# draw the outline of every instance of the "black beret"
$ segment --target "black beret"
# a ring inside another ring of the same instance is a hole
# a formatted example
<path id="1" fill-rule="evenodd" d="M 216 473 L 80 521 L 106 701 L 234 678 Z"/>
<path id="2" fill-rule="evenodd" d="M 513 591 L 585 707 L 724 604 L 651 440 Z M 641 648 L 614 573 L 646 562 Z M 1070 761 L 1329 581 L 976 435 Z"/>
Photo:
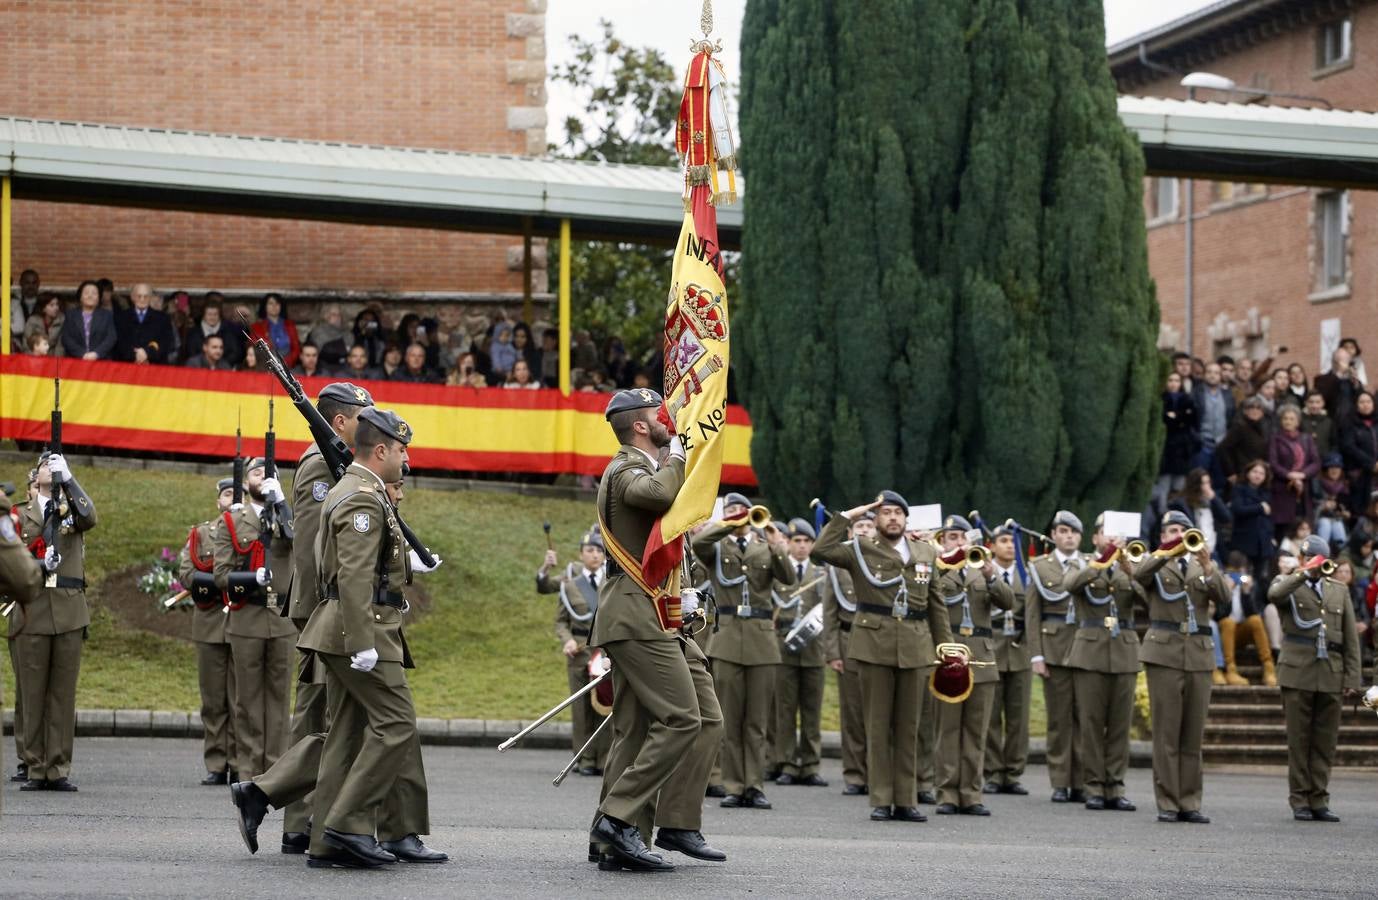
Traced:
<path id="1" fill-rule="evenodd" d="M 402 418 L 392 411 L 370 406 L 364 409 L 359 415 L 359 420 L 366 421 L 388 437 L 398 441 L 407 446 L 412 439 L 413 435 L 412 429 Z"/>
<path id="2" fill-rule="evenodd" d="M 971 524 L 965 517 L 958 515 L 948 515 L 944 520 L 942 525 L 938 530 L 939 533 L 952 531 L 956 531 L 964 533 L 972 530 Z"/>
<path id="3" fill-rule="evenodd" d="M 217 481 L 217 495 L 227 489 L 233 488 L 235 483 L 233 477 L 229 477 L 225 478 L 222 478 Z"/>
<path id="4" fill-rule="evenodd" d="M 330 400 L 354 406 L 367 407 L 375 405 L 373 399 L 367 390 L 348 382 L 337 382 L 328 385 L 322 389 L 318 396 L 319 400 Z"/>
<path id="5" fill-rule="evenodd" d="M 893 490 L 883 490 L 880 495 L 881 502 L 878 508 L 891 505 L 897 506 L 908 512 L 909 505 L 903 497 Z"/>
<path id="6" fill-rule="evenodd" d="M 253 469 L 265 467 L 265 460 L 261 457 L 255 457 L 248 459 L 245 463 L 244 470 L 246 474 Z"/>
<path id="7" fill-rule="evenodd" d="M 629 410 L 660 407 L 662 400 L 661 396 L 655 391 L 644 388 L 621 390 L 612 396 L 605 411 L 605 419 L 610 419 L 614 414 Z"/>

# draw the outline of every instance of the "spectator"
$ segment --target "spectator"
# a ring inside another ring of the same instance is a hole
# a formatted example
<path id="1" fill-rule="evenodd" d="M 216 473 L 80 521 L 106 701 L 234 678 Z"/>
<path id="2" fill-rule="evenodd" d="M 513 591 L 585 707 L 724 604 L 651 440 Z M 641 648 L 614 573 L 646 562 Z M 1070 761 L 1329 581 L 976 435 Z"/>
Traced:
<path id="1" fill-rule="evenodd" d="M 1206 366 L 1202 380 L 1197 384 L 1193 399 L 1197 412 L 1199 447 L 1196 464 L 1207 471 L 1215 484 L 1223 484 L 1223 473 L 1215 457 L 1218 444 L 1224 439 L 1227 430 L 1235 415 L 1235 405 L 1233 395 L 1222 385 L 1222 369 L 1218 363 L 1212 362 Z"/>
<path id="2" fill-rule="evenodd" d="M 1349 352 L 1351 356 L 1350 366 L 1361 390 L 1369 390 L 1369 385 L 1364 364 L 1361 358 L 1361 349 L 1354 337 L 1343 337 L 1339 346 Z"/>
<path id="3" fill-rule="evenodd" d="M 590 373 L 599 392 L 610 393 L 615 393 L 618 389 L 617 385 L 611 379 L 605 370 L 598 368 Z"/>
<path id="4" fill-rule="evenodd" d="M 425 334 L 419 334 L 417 330 L 420 322 L 420 316 L 415 313 L 407 313 L 402 317 L 394 338 L 399 347 L 407 347 L 413 342 L 422 340 Z"/>
<path id="5" fill-rule="evenodd" d="M 225 342 L 224 337 L 220 334 L 214 333 L 204 337 L 201 344 L 201 352 L 189 359 L 185 366 L 189 368 L 222 371 L 230 371 L 235 368 L 226 357 Z"/>
<path id="6" fill-rule="evenodd" d="M 380 374 L 369 363 L 368 351 L 363 344 L 354 344 L 346 356 L 346 367 L 339 373 L 342 378 L 352 381 L 378 379 Z"/>
<path id="7" fill-rule="evenodd" d="M 445 383 L 452 386 L 488 387 L 486 377 L 477 368 L 475 356 L 472 352 L 465 352 L 459 356 L 455 366 L 450 372 Z"/>
<path id="8" fill-rule="evenodd" d="M 260 363 L 256 349 L 251 343 L 245 346 L 245 355 L 239 367 L 240 371 L 250 372 L 255 371 L 266 371 L 266 367 Z"/>
<path id="9" fill-rule="evenodd" d="M 589 332 L 584 328 L 575 333 L 574 345 L 572 359 L 572 367 L 582 369 L 587 372 L 591 372 L 599 367 L 601 362 L 598 357 L 598 351 Z"/>
<path id="10" fill-rule="evenodd" d="M 1247 556 L 1255 585 L 1253 597 L 1255 608 L 1265 598 L 1271 564 L 1276 552 L 1271 514 L 1269 479 L 1270 471 L 1268 463 L 1262 458 L 1256 458 L 1245 464 L 1240 471 L 1241 476 L 1232 489 L 1230 506 L 1232 525 L 1230 548 Z"/>
<path id="11" fill-rule="evenodd" d="M 1197 411 L 1190 394 L 1183 390 L 1183 378 L 1175 371 L 1168 375 L 1162 398 L 1163 406 L 1163 418 L 1167 431 L 1162 456 L 1156 493 L 1162 503 L 1168 495 L 1181 490 L 1197 449 Z M 1182 363 L 1189 367 L 1191 358 L 1182 353 Z"/>
<path id="12" fill-rule="evenodd" d="M 1180 497 L 1168 505 L 1186 513 L 1205 536 L 1207 547 L 1217 559 L 1223 558 L 1223 546 L 1219 540 L 1220 534 L 1231 522 L 1230 510 L 1215 492 L 1209 472 L 1203 467 L 1196 467 L 1187 473 L 1185 486 Z"/>
<path id="13" fill-rule="evenodd" d="M 352 338 L 349 331 L 344 328 L 341 308 L 338 304 L 332 303 L 325 306 L 322 310 L 320 319 L 309 332 L 306 342 L 314 345 L 318 348 L 320 363 L 323 367 L 332 368 L 344 364 Z"/>
<path id="14" fill-rule="evenodd" d="M 1344 422 L 1353 408 L 1357 396 L 1363 389 L 1356 378 L 1352 365 L 1352 358 L 1349 351 L 1339 347 L 1333 352 L 1331 370 L 1315 378 L 1315 389 L 1320 392 L 1325 399 L 1325 407 L 1335 421 Z"/>
<path id="15" fill-rule="evenodd" d="M 510 324 L 505 322 L 500 322 L 495 325 L 488 351 L 491 365 L 490 383 L 500 383 L 505 382 L 518 355 L 516 349 L 512 343 L 512 328 Z"/>
<path id="16" fill-rule="evenodd" d="M 1351 516 L 1345 505 L 1348 499 L 1348 483 L 1345 477 L 1342 457 L 1338 452 L 1322 456 L 1322 466 L 1320 474 L 1313 482 L 1313 504 L 1316 511 L 1316 533 L 1330 544 L 1332 556 L 1346 541 L 1346 522 Z"/>
<path id="17" fill-rule="evenodd" d="M 514 363 L 509 378 L 502 387 L 509 389 L 537 389 L 541 386 L 532 378 L 530 366 L 526 359 L 518 358 Z"/>
<path id="18" fill-rule="evenodd" d="M 1372 492 L 1374 472 L 1378 472 L 1378 418 L 1375 414 L 1374 396 L 1366 391 L 1358 394 L 1351 414 L 1342 424 L 1340 430 L 1341 451 L 1350 473 L 1350 508 L 1356 512 L 1367 509 Z"/>
<path id="19" fill-rule="evenodd" d="M 1190 394 L 1194 387 L 1191 377 L 1192 371 L 1192 357 L 1187 353 L 1179 351 L 1172 354 L 1172 369 L 1181 381 L 1181 391 Z"/>
<path id="20" fill-rule="evenodd" d="M 116 330 L 113 315 L 110 310 L 100 306 L 100 290 L 95 281 L 83 281 L 77 289 L 78 308 L 65 318 L 61 334 L 62 351 L 66 356 L 88 360 L 109 360 L 116 346 Z"/>
<path id="21" fill-rule="evenodd" d="M 25 342 L 25 351 L 28 355 L 35 356 L 46 356 L 50 355 L 50 346 L 46 333 L 39 331 L 30 331 L 26 333 Z"/>
<path id="22" fill-rule="evenodd" d="M 535 364 L 538 356 L 538 350 L 535 345 L 530 327 L 524 322 L 518 322 L 513 326 L 512 345 L 517 357 L 526 361 L 531 372 L 535 373 L 538 369 Z"/>
<path id="23" fill-rule="evenodd" d="M 1272 487 L 1271 502 L 1274 524 L 1280 535 L 1297 521 L 1310 521 L 1312 514 L 1311 480 L 1319 473 L 1320 460 L 1310 436 L 1300 430 L 1300 409 L 1290 405 L 1282 408 L 1279 414 L 1279 426 L 1270 439 L 1269 461 L 1272 469 Z"/>
<path id="24" fill-rule="evenodd" d="M 386 346 L 377 311 L 371 308 L 364 308 L 356 316 L 353 329 L 354 345 L 364 347 L 368 367 L 380 365 Z"/>
<path id="25" fill-rule="evenodd" d="M 162 311 L 152 308 L 153 292 L 148 283 L 136 283 L 131 290 L 131 306 L 116 313 L 115 318 L 117 337 L 116 357 L 121 360 L 141 365 L 148 364 L 164 364 L 172 360 L 176 342 L 170 318 Z"/>
<path id="26" fill-rule="evenodd" d="M 389 341 L 386 346 L 383 357 L 382 363 L 378 368 L 378 378 L 392 380 L 402 366 L 402 350 L 396 343 Z"/>
<path id="27" fill-rule="evenodd" d="M 1288 383 L 1282 397 L 1285 401 L 1300 407 L 1304 406 L 1306 396 L 1309 392 L 1308 376 L 1304 367 L 1299 363 L 1294 362 L 1287 367 L 1287 375 Z"/>
<path id="28" fill-rule="evenodd" d="M 1274 421 L 1278 406 L 1276 401 L 1277 385 L 1271 377 L 1260 384 L 1258 391 L 1254 396 L 1261 404 L 1270 422 Z"/>
<path id="29" fill-rule="evenodd" d="M 1310 522 L 1304 519 L 1299 519 L 1284 534 L 1279 543 L 1279 554 L 1300 559 L 1301 545 L 1312 533 Z"/>
<path id="30" fill-rule="evenodd" d="M 300 351 L 300 341 L 295 323 L 289 318 L 286 306 L 279 295 L 274 292 L 265 295 L 260 304 L 257 319 L 250 328 L 253 337 L 264 339 L 272 346 L 287 368 L 295 367 Z"/>
<path id="31" fill-rule="evenodd" d="M 19 295 L 11 298 L 11 328 L 14 339 L 26 334 L 26 325 L 28 320 L 39 306 L 41 301 L 39 296 L 40 280 L 37 270 L 25 269 L 19 276 Z"/>
<path id="32" fill-rule="evenodd" d="M 414 383 L 437 383 L 438 379 L 427 365 L 426 354 L 426 347 L 418 342 L 412 342 L 407 347 L 403 357 L 403 366 L 391 374 L 391 380 Z"/>
<path id="33" fill-rule="evenodd" d="M 1337 561 L 1342 560 L 1350 562 L 1354 569 L 1356 578 L 1362 582 L 1371 582 L 1373 578 L 1374 566 L 1374 541 L 1371 533 L 1363 529 L 1356 529 L 1350 535 L 1345 547 L 1340 551 Z"/>
<path id="34" fill-rule="evenodd" d="M 199 323 L 192 326 L 189 330 L 185 344 L 185 351 L 189 358 L 203 354 L 203 343 L 210 335 L 218 335 L 222 340 L 224 361 L 233 367 L 243 360 L 244 348 L 241 329 L 225 321 L 222 295 L 217 292 L 210 292 L 206 296 Z"/>
<path id="35" fill-rule="evenodd" d="M 1275 389 L 1274 397 L 1275 403 L 1275 409 L 1279 410 L 1284 405 L 1293 404 L 1293 399 L 1289 393 L 1290 379 L 1287 369 L 1283 368 L 1274 369 L 1271 376 Z M 1301 402 L 1298 398 L 1294 404 L 1300 408 Z"/>
<path id="36" fill-rule="evenodd" d="M 24 328 L 25 339 L 34 334 L 41 334 L 46 337 L 54 355 L 61 355 L 61 335 L 63 323 L 65 318 L 61 299 L 57 294 L 49 292 L 42 296 L 34 310 L 28 313 Z"/>
<path id="37" fill-rule="evenodd" d="M 301 346 L 297 365 L 292 368 L 292 373 L 305 377 L 330 377 L 330 371 L 322 366 L 319 349 L 309 340 Z"/>
<path id="38" fill-rule="evenodd" d="M 1228 355 L 1223 354 L 1218 356 L 1216 362 L 1221 367 L 1221 383 L 1228 389 L 1232 391 L 1236 383 L 1236 368 L 1234 358 Z"/>
<path id="39" fill-rule="evenodd" d="M 542 333 L 541 346 L 536 353 L 536 362 L 532 369 L 540 374 L 540 381 L 543 386 L 549 388 L 557 388 L 559 384 L 559 333 L 557 328 L 547 328 Z"/>
<path id="40" fill-rule="evenodd" d="M 1356 630 L 1361 650 L 1361 661 L 1363 668 L 1372 664 L 1372 634 L 1371 636 L 1372 618 L 1365 597 L 1365 590 L 1357 576 L 1354 564 L 1348 560 L 1341 560 L 1337 564 L 1333 579 L 1345 587 L 1349 594 L 1351 604 L 1354 610 Z"/>
<path id="41" fill-rule="evenodd" d="M 1244 400 L 1251 396 L 1256 392 L 1252 382 L 1254 366 L 1253 361 L 1247 357 L 1243 357 L 1235 362 L 1235 374 L 1232 386 L 1232 392 L 1235 398 L 1237 407 L 1242 405 Z"/>
<path id="42" fill-rule="evenodd" d="M 175 341 L 174 350 L 168 355 L 167 364 L 174 364 L 185 360 L 186 356 L 184 352 L 188 336 L 193 325 L 190 313 L 190 296 L 184 291 L 175 291 L 171 297 L 171 311 L 164 310 L 168 315 L 171 322 Z M 154 308 L 163 309 L 161 295 L 154 295 Z"/>
<path id="43" fill-rule="evenodd" d="M 605 354 L 606 368 L 610 379 L 620 388 L 630 387 L 635 366 L 630 359 L 623 342 L 620 337 L 614 336 L 609 338 L 605 347 Z"/>
<path id="44" fill-rule="evenodd" d="M 101 307 L 113 312 L 116 308 L 125 309 L 128 304 L 121 298 L 116 298 L 113 280 L 102 278 L 96 281 L 99 293 L 99 302 Z"/>
<path id="45" fill-rule="evenodd" d="M 649 374 L 644 370 L 638 369 L 632 377 L 632 388 L 651 388 L 651 383 Z"/>
<path id="46" fill-rule="evenodd" d="M 1311 435 L 1317 446 L 1318 453 L 1323 457 L 1339 447 L 1334 423 L 1326 413 L 1323 396 L 1314 389 L 1308 392 L 1303 406 L 1302 429 Z"/>

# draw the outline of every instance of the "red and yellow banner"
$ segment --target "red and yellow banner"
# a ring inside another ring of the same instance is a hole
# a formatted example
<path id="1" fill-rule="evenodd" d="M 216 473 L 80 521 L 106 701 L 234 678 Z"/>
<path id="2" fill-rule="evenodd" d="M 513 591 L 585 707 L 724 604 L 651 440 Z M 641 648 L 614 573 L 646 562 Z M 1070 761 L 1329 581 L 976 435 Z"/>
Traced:
<path id="1" fill-rule="evenodd" d="M 242 417 L 245 453 L 260 453 L 267 422 L 267 399 L 275 398 L 279 460 L 291 463 L 310 442 L 308 430 L 271 375 L 23 356 L 0 356 L 0 438 L 46 441 L 49 435 L 54 375 L 61 375 L 64 444 L 232 458 L 237 417 Z M 408 449 L 414 469 L 599 475 L 618 448 L 603 416 L 609 395 L 579 392 L 563 398 L 557 390 L 509 390 L 363 381 L 379 406 L 394 410 L 411 424 L 417 436 Z M 723 481 L 753 487 L 756 481 L 750 466 L 750 420 L 743 408 L 728 407 Z M 303 378 L 303 385 L 311 397 L 335 379 Z"/>

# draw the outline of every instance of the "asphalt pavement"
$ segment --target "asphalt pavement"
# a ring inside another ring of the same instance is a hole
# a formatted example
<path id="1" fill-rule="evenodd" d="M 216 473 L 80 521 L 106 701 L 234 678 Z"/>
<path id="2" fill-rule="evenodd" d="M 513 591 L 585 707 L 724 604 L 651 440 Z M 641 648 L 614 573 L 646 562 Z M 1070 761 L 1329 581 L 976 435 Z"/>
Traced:
<path id="1" fill-rule="evenodd" d="M 76 743 L 75 794 L 23 793 L 7 780 L 0 829 L 0 897 L 332 898 L 339 900 L 385 898 L 672 897 L 1101 897 L 1372 897 L 1376 894 L 1374 857 L 1378 839 L 1378 774 L 1342 772 L 1332 780 L 1333 807 L 1345 820 L 1337 825 L 1291 821 L 1284 772 L 1207 771 L 1204 811 L 1215 820 L 1208 826 L 1155 823 L 1149 770 L 1130 770 L 1128 794 L 1140 806 L 1137 813 L 1094 812 L 1049 802 L 1045 769 L 1027 772 L 1030 797 L 991 797 L 992 818 L 930 816 L 929 823 L 871 823 L 866 798 L 842 797 L 838 763 L 824 761 L 830 788 L 767 787 L 773 811 L 725 810 L 708 800 L 703 831 L 730 858 L 726 864 L 705 864 L 671 853 L 678 870 L 665 874 L 604 873 L 585 861 L 587 828 L 598 796 L 598 779 L 572 776 L 560 789 L 549 784 L 569 755 L 555 751 L 426 746 L 424 753 L 431 792 L 432 847 L 450 852 L 453 861 L 442 866 L 393 866 L 377 871 L 313 870 L 276 850 L 282 813 L 272 812 L 259 833 L 265 847 L 254 857 L 242 846 L 226 788 L 199 787 L 199 741 L 155 738 L 83 738 Z M 6 773 L 12 771 L 12 745 L 4 743 Z"/>

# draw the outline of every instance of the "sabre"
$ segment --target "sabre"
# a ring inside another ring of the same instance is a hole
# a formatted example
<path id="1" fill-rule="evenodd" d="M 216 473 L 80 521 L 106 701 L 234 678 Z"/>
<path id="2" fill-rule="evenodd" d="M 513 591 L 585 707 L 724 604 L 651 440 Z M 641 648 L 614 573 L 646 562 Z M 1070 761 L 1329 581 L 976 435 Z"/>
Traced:
<path id="1" fill-rule="evenodd" d="M 577 765 L 579 760 L 583 755 L 593 744 L 601 732 L 611 721 L 611 716 L 606 716 L 598 727 L 552 782 L 553 786 L 559 787 L 568 775 Z"/>
<path id="2" fill-rule="evenodd" d="M 535 721 L 502 743 L 498 747 L 498 752 L 505 752 L 517 744 L 521 740 L 591 691 L 611 674 L 611 667 L 603 673 L 590 681 L 570 696 L 545 713 Z"/>

